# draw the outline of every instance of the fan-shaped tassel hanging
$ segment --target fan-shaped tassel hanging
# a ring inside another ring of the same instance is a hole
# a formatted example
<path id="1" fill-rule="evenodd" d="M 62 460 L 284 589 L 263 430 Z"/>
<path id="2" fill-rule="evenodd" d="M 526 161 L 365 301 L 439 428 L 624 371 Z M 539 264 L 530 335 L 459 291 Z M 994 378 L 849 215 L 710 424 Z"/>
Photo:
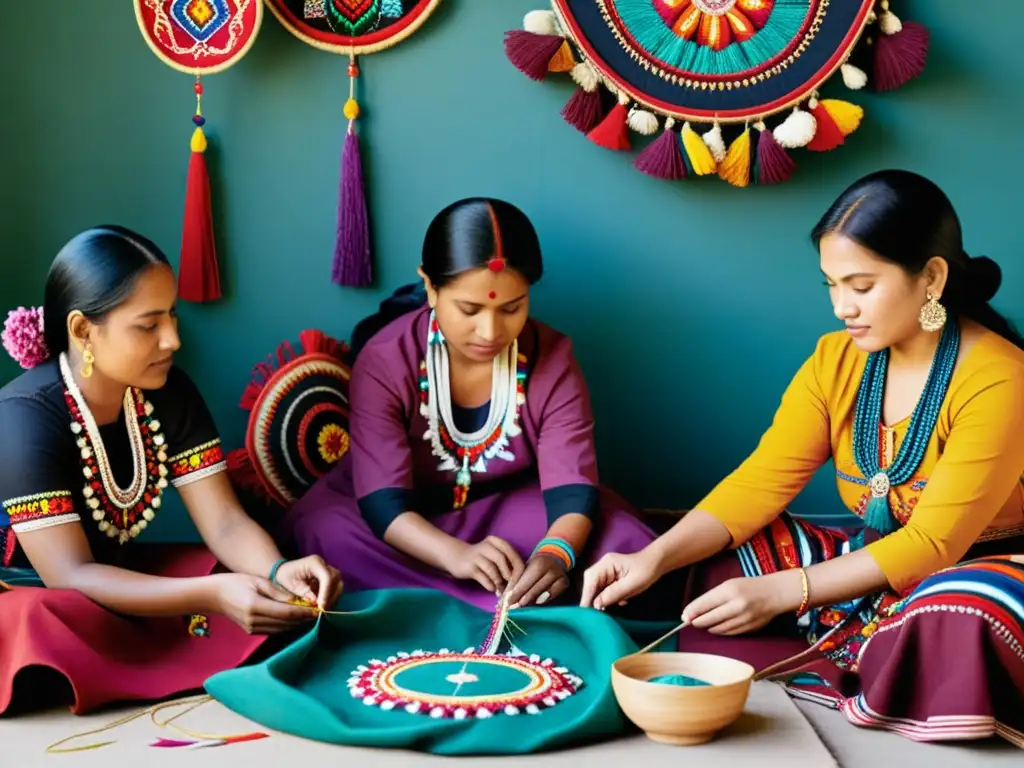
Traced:
<path id="1" fill-rule="evenodd" d="M 506 31 L 504 43 L 506 55 L 512 64 L 531 79 L 543 81 L 549 72 L 567 72 L 574 68 L 575 62 L 571 49 L 558 27 L 557 19 L 552 11 L 537 10 L 527 13 L 523 23 L 524 29 Z"/>
<path id="2" fill-rule="evenodd" d="M 773 132 L 774 138 L 782 147 L 790 149 L 802 148 L 812 141 L 816 133 L 817 125 L 813 115 L 797 106 L 791 113 Z"/>
<path id="3" fill-rule="evenodd" d="M 845 135 L 828 112 L 815 97 L 809 103 L 809 108 L 817 123 L 817 129 L 814 139 L 805 147 L 810 151 L 821 152 L 830 151 L 839 147 L 845 142 Z"/>
<path id="4" fill-rule="evenodd" d="M 653 177 L 668 180 L 681 180 L 687 178 L 687 169 L 682 150 L 681 140 L 678 133 L 674 130 L 675 120 L 670 117 L 666 119 L 664 130 L 661 135 L 647 146 L 637 157 L 634 166 L 639 171 Z"/>
<path id="5" fill-rule="evenodd" d="M 844 136 L 848 136 L 858 129 L 864 116 L 863 108 L 843 100 L 831 99 L 826 99 L 819 102 L 821 107 L 826 110 L 833 121 Z"/>
<path id="6" fill-rule="evenodd" d="M 601 122 L 587 134 L 589 139 L 600 146 L 617 151 L 629 151 L 631 147 L 628 124 L 627 97 L 621 96 L 617 104 Z"/>
<path id="7" fill-rule="evenodd" d="M 757 122 L 754 127 L 760 132 L 757 148 L 757 184 L 762 185 L 775 184 L 788 181 L 797 169 L 796 164 L 781 145 L 776 141 L 772 131 L 768 130 L 764 122 Z"/>
<path id="8" fill-rule="evenodd" d="M 879 17 L 879 28 L 881 32 L 875 41 L 874 50 L 874 70 L 873 85 L 876 90 L 882 92 L 898 88 L 920 75 L 925 68 L 930 44 L 930 35 L 927 27 L 915 22 L 902 22 L 889 8 L 888 0 L 882 0 L 882 12 Z"/>
<path id="9" fill-rule="evenodd" d="M 601 121 L 604 114 L 604 108 L 600 91 L 588 91 L 581 87 L 577 87 L 561 112 L 562 117 L 571 125 L 579 131 L 585 134 L 594 129 Z"/>
<path id="10" fill-rule="evenodd" d="M 732 143 L 729 147 L 725 157 L 718 167 L 718 176 L 735 187 L 746 187 L 750 184 L 751 168 L 751 151 L 752 147 L 749 126 L 744 126 L 744 130 Z"/>
<path id="11" fill-rule="evenodd" d="M 702 138 L 717 163 L 722 161 L 726 158 L 727 150 L 720 124 L 716 121 L 711 129 L 703 134 Z"/>
<path id="12" fill-rule="evenodd" d="M 683 145 L 690 162 L 690 166 L 696 175 L 707 175 L 715 172 L 717 164 L 711 151 L 700 135 L 695 132 L 688 121 L 683 124 L 681 133 Z"/>

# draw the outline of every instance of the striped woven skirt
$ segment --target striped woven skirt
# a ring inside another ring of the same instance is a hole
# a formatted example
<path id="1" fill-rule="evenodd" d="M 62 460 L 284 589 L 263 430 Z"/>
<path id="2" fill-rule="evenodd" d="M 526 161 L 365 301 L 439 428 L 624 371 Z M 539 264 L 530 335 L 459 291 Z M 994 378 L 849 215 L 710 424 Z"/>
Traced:
<path id="1" fill-rule="evenodd" d="M 884 591 L 838 605 L 815 609 L 799 619 L 784 615 L 757 633 L 741 637 L 720 637 L 689 627 L 680 633 L 678 650 L 722 654 L 744 660 L 783 683 L 792 695 L 837 708 L 856 726 L 890 731 L 918 741 L 957 741 L 999 736 L 1024 749 L 1024 553 L 1024 538 L 994 542 L 968 553 L 962 563 L 926 578 L 907 596 Z M 825 529 L 785 514 L 734 552 L 727 552 L 691 569 L 686 586 L 686 602 L 729 578 L 757 576 L 822 562 L 849 551 L 849 540 L 843 532 Z"/>

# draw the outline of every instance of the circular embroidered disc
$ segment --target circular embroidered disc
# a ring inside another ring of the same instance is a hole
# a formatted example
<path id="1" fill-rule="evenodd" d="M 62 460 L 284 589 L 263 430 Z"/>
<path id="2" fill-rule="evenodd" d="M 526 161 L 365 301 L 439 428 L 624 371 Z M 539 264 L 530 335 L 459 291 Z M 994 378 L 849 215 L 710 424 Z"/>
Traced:
<path id="1" fill-rule="evenodd" d="M 496 715 L 538 714 L 545 708 L 553 707 L 578 691 L 584 682 L 565 668 L 556 666 L 554 660 L 518 654 L 498 655 L 480 654 L 471 649 L 461 653 L 443 649 L 435 654 L 418 651 L 390 657 L 385 661 L 373 660 L 355 670 L 348 682 L 351 695 L 367 705 L 389 710 L 400 708 L 411 714 L 423 714 L 435 718 L 486 718 Z"/>
<path id="2" fill-rule="evenodd" d="M 636 101 L 660 112 L 680 119 L 737 121 L 762 119 L 803 100 L 843 65 L 868 22 L 875 0 L 552 0 L 562 28 L 607 82 Z"/>
<path id="3" fill-rule="evenodd" d="M 308 44 L 327 51 L 347 55 L 358 55 L 371 53 L 391 47 L 413 33 L 422 25 L 437 6 L 441 0 L 266 0 L 271 11 L 290 32 Z"/>
<path id="4" fill-rule="evenodd" d="M 227 69 L 243 57 L 255 41 L 261 25 L 263 16 L 262 0 L 134 0 L 137 21 L 144 38 L 151 49 L 165 64 L 179 71 L 197 75 L 211 74 Z"/>
<path id="5" fill-rule="evenodd" d="M 350 370 L 347 364 L 327 353 L 314 352 L 305 354 L 280 367 L 263 387 L 251 411 L 246 438 L 246 448 L 253 466 L 265 488 L 281 504 L 287 506 L 300 497 L 349 451 L 349 411 L 348 402 Z"/>

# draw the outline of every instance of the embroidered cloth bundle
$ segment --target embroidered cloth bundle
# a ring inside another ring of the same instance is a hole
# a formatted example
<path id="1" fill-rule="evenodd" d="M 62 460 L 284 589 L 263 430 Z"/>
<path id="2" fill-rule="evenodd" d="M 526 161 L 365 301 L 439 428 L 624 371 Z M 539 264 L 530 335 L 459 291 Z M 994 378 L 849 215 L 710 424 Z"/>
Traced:
<path id="1" fill-rule="evenodd" d="M 610 684 L 610 664 L 639 647 L 613 619 L 600 612 L 572 607 L 545 607 L 514 611 L 506 628 L 498 618 L 438 591 L 402 589 L 358 593 L 343 597 L 336 609 L 347 613 L 322 615 L 313 631 L 261 664 L 220 673 L 207 680 L 206 690 L 228 708 L 269 728 L 311 739 L 339 744 L 410 749 L 448 755 L 525 754 L 614 738 L 632 727 L 619 710 Z"/>

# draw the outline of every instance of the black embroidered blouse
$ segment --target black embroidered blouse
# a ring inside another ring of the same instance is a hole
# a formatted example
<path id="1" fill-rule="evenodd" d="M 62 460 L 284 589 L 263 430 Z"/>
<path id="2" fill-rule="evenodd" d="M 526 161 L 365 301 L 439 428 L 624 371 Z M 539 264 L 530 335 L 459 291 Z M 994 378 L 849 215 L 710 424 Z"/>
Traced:
<path id="1" fill-rule="evenodd" d="M 17 534 L 49 526 L 69 524 L 82 525 L 98 562 L 114 562 L 120 545 L 130 540 L 125 532 L 134 524 L 136 535 L 159 511 L 162 492 L 167 485 L 180 486 L 226 469 L 222 447 L 212 416 L 195 384 L 180 368 L 171 368 L 166 385 L 159 390 L 138 392 L 138 413 L 127 417 L 123 409 L 117 421 L 98 429 L 115 484 L 126 489 L 135 477 L 135 462 L 127 418 L 137 419 L 146 442 L 147 485 L 137 504 L 126 512 L 112 505 L 105 492 L 95 456 L 98 451 L 83 425 L 77 419 L 57 360 L 51 360 L 25 373 L 0 390 L 0 567 L 29 567 L 17 541 Z"/>

